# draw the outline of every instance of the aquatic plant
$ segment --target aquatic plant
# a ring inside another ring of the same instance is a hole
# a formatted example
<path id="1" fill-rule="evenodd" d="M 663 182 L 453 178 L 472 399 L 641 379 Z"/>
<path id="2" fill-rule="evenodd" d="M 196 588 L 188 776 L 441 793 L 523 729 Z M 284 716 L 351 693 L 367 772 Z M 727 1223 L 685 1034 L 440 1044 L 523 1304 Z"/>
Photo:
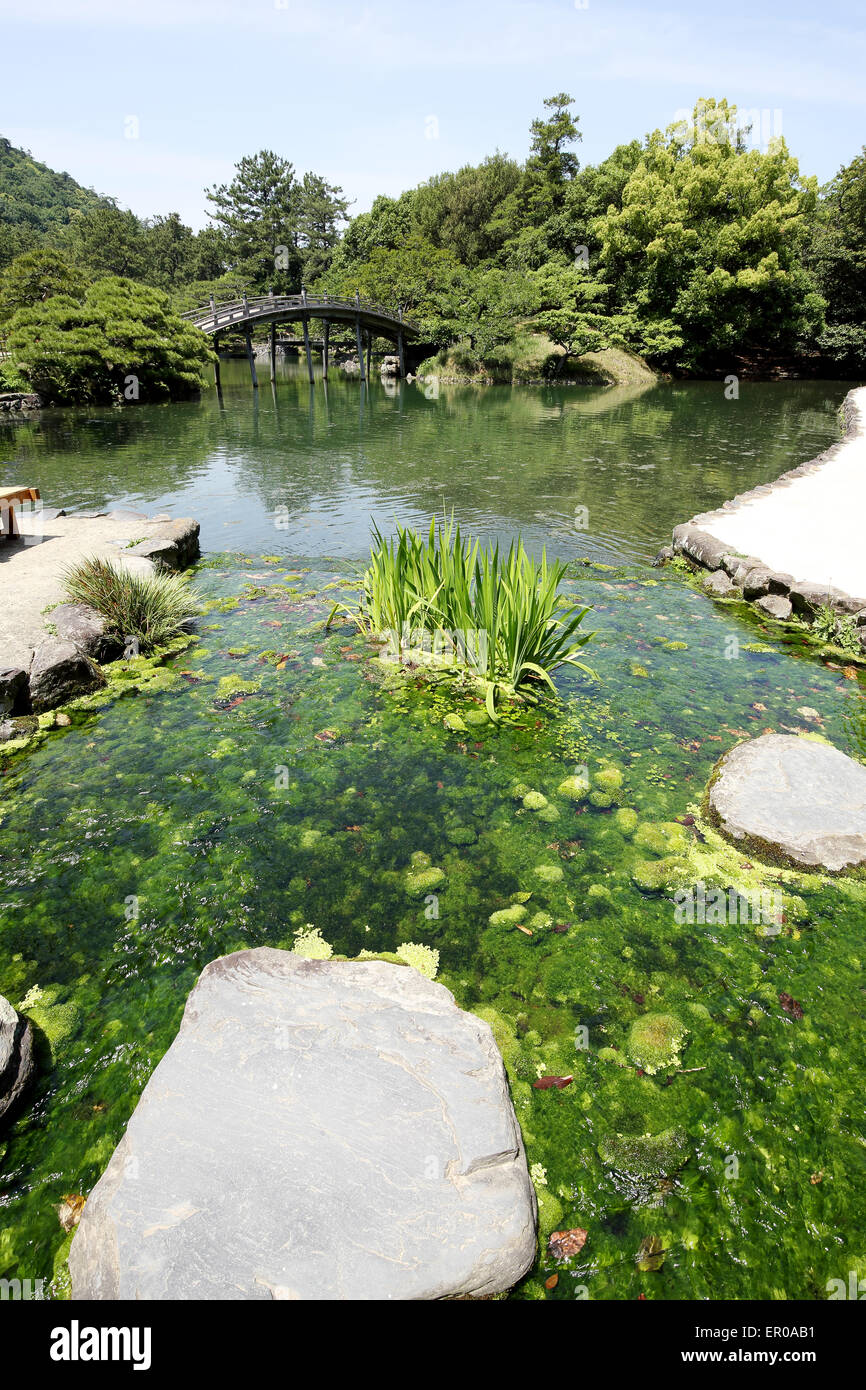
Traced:
<path id="1" fill-rule="evenodd" d="M 92 556 L 67 569 L 63 578 L 64 592 L 71 602 L 89 606 L 104 618 L 110 631 L 126 639 L 135 638 L 141 652 L 147 654 L 176 638 L 193 616 L 200 612 L 197 598 L 186 578 L 178 574 L 158 573 L 147 577 L 134 574 L 104 559 Z"/>
<path id="2" fill-rule="evenodd" d="M 321 930 L 308 923 L 305 928 L 300 929 L 295 933 L 292 948 L 294 953 L 307 959 L 316 960 L 329 960 L 333 954 L 333 947 L 321 936 Z"/>
<path id="3" fill-rule="evenodd" d="M 589 608 L 572 606 L 558 591 L 567 567 L 558 560 L 549 565 L 544 551 L 539 562 L 527 554 L 520 539 L 502 557 L 498 546 L 483 548 L 478 540 L 463 537 L 453 518 L 438 525 L 432 519 L 426 539 L 410 528 L 397 526 L 397 536 L 387 540 L 375 526 L 369 566 L 363 574 L 361 601 L 356 610 L 337 600 L 325 625 L 330 625 L 337 610 L 347 613 L 364 632 L 393 644 L 387 656 L 396 661 L 424 661 L 432 645 L 432 663 L 445 671 L 472 672 L 484 683 L 486 709 L 494 720 L 497 696 L 535 698 L 533 686 L 541 683 L 557 694 L 551 675 L 562 664 L 571 664 L 594 678 L 595 673 L 576 657 L 594 634 L 579 631 Z"/>
<path id="4" fill-rule="evenodd" d="M 398 946 L 396 954 L 403 959 L 406 963 L 431 980 L 435 979 L 439 965 L 439 950 L 419 943 L 409 942 Z"/>
<path id="5" fill-rule="evenodd" d="M 636 1019 L 631 1027 L 628 1038 L 628 1052 L 631 1060 L 649 1074 L 653 1074 L 664 1068 L 679 1065 L 679 1053 L 688 1031 L 677 1016 L 661 1013 L 647 1013 Z"/>

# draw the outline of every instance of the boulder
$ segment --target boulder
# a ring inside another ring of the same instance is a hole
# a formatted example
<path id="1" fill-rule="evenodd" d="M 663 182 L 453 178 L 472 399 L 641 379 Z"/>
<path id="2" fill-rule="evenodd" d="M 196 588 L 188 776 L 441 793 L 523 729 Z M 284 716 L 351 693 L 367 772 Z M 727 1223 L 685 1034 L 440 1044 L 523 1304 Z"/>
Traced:
<path id="1" fill-rule="evenodd" d="M 10 1003 L 0 994 L 0 1122 L 13 1109 L 29 1084 L 34 1068 L 32 1053 L 32 1029 L 28 1020 L 20 1016 Z"/>
<path id="2" fill-rule="evenodd" d="M 710 534 L 689 523 L 673 528 L 673 543 L 675 551 L 680 551 L 706 568 L 716 570 L 721 566 L 723 558 L 727 552 L 728 547 Z"/>
<path id="3" fill-rule="evenodd" d="M 74 1297 L 86 1299 L 347 1300 L 428 1299 L 490 1294 L 511 1287 L 530 1267 L 535 1254 L 536 1202 L 500 1056 L 488 1025 L 457 1007 L 450 992 L 408 967 L 379 962 L 313 960 L 267 947 L 241 951 L 209 963 L 190 994 L 178 1035 L 153 1074 L 102 1177 L 90 1195 L 69 1257 Z"/>
<path id="4" fill-rule="evenodd" d="M 724 834 L 734 840 L 748 840 L 794 866 L 840 871 L 866 861 L 866 768 L 831 745 L 793 735 L 766 734 L 732 748 L 717 764 L 708 798 L 711 816 Z"/>
<path id="5" fill-rule="evenodd" d="M 0 669 L 0 718 L 25 709 L 28 703 L 28 682 L 27 673 L 19 668 Z"/>
<path id="6" fill-rule="evenodd" d="M 839 590 L 826 585 L 801 580 L 790 587 L 789 594 L 794 611 L 800 615 L 811 619 L 820 608 L 825 606 L 836 607 L 839 600 L 843 600 L 846 596 Z"/>
<path id="7" fill-rule="evenodd" d="M 107 631 L 105 618 L 85 604 L 62 604 L 50 612 L 49 620 L 56 628 L 60 639 L 71 643 L 98 662 L 112 661 L 122 654 L 125 645 L 122 639 Z"/>
<path id="8" fill-rule="evenodd" d="M 721 568 L 705 576 L 703 583 L 704 589 L 710 594 L 717 597 L 726 597 L 736 592 L 735 586 L 726 572 Z"/>
<path id="9" fill-rule="evenodd" d="M 748 600 L 753 600 L 770 592 L 771 571 L 767 567 L 759 566 L 750 570 L 743 576 L 741 581 L 744 597 Z"/>
<path id="10" fill-rule="evenodd" d="M 789 599 L 783 595 L 775 593 L 768 593 L 757 600 L 755 606 L 769 616 L 779 620 L 786 620 L 792 616 L 792 605 Z"/>
<path id="11" fill-rule="evenodd" d="M 663 546 L 657 553 L 652 562 L 653 567 L 661 567 L 668 563 L 674 558 L 675 554 L 673 546 Z"/>
<path id="12" fill-rule="evenodd" d="M 172 570 L 183 570 L 199 559 L 199 523 L 191 518 L 180 518 L 161 525 L 151 536 L 130 548 L 129 553 L 132 557 L 143 557 L 160 567 Z"/>
<path id="13" fill-rule="evenodd" d="M 50 637 L 45 639 L 35 651 L 30 672 L 30 697 L 33 710 L 40 713 L 105 684 L 105 678 L 94 662 L 71 642 Z"/>

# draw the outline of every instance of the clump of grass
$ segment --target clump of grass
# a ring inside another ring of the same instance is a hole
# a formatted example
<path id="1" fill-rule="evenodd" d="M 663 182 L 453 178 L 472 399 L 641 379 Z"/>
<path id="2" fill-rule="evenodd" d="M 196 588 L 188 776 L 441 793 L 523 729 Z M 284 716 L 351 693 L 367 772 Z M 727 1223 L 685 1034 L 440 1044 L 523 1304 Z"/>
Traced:
<path id="1" fill-rule="evenodd" d="M 484 682 L 487 711 L 494 719 L 497 696 L 533 698 L 532 685 L 545 684 L 555 694 L 552 673 L 562 664 L 572 664 L 591 676 L 595 674 L 576 657 L 594 634 L 579 631 L 589 608 L 568 607 L 558 590 L 567 566 L 558 560 L 549 564 L 544 552 L 539 562 L 527 554 L 521 540 L 511 544 L 507 555 L 463 536 L 451 518 L 437 526 L 434 519 L 425 538 L 411 529 L 398 526 L 396 538 L 386 539 L 375 526 L 370 564 L 364 574 L 361 602 L 355 611 L 337 602 L 328 620 L 329 624 L 338 608 L 349 614 L 363 631 L 378 636 L 396 634 L 400 645 L 414 641 L 413 634 L 466 634 L 470 641 L 453 643 L 446 664 L 474 672 Z"/>
<path id="2" fill-rule="evenodd" d="M 136 639 L 140 652 L 147 654 L 175 639 L 199 610 L 197 596 L 184 576 L 158 572 L 151 576 L 136 575 L 102 558 L 88 558 L 69 568 L 63 576 L 64 590 L 69 601 L 89 606 L 104 618 L 109 631 L 127 640 Z"/>

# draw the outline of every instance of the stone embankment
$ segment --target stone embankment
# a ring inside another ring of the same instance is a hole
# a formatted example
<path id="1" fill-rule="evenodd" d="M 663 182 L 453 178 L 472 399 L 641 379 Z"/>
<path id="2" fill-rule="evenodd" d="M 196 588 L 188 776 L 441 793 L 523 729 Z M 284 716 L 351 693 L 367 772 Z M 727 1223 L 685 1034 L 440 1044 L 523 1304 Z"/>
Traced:
<path id="1" fill-rule="evenodd" d="M 66 569 L 85 558 L 96 556 L 110 560 L 133 573 L 152 576 L 158 569 L 183 570 L 199 557 L 199 523 L 191 519 L 149 518 L 133 512 L 81 513 L 69 516 L 64 512 L 47 510 L 20 515 L 22 538 L 0 540 L 0 586 L 4 600 L 0 614 L 0 743 L 17 736 L 15 717 L 42 713 L 105 684 L 100 664 L 121 657 L 125 643 L 108 631 L 100 615 L 85 606 L 64 603 L 63 577 Z"/>
<path id="2" fill-rule="evenodd" d="M 824 608 L 853 624 L 861 650 L 866 654 L 866 547 L 863 540 L 863 518 L 866 513 L 866 386 L 850 391 L 842 406 L 843 438 L 819 456 L 781 475 L 775 482 L 755 488 L 725 503 L 719 510 L 701 514 L 673 530 L 673 544 L 659 552 L 658 563 L 680 555 L 709 572 L 704 582 L 707 591 L 719 598 L 744 598 L 772 618 L 812 620 Z"/>
<path id="3" fill-rule="evenodd" d="M 22 418 L 28 416 L 39 410 L 42 406 L 41 398 L 36 393 L 18 392 L 0 393 L 0 417 Z"/>

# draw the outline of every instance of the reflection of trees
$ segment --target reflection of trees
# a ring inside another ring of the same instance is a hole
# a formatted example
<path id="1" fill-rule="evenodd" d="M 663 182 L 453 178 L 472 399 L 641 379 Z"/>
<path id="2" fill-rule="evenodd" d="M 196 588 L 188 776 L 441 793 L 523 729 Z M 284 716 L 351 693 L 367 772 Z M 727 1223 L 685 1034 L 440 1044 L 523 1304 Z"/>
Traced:
<path id="1" fill-rule="evenodd" d="M 276 413 L 265 390 L 253 445 L 249 447 L 250 406 L 232 391 L 223 421 L 245 484 L 259 493 L 268 509 L 283 503 L 297 519 L 321 507 L 353 507 L 391 530 L 394 519 L 418 523 L 453 506 L 460 518 L 484 536 L 506 538 L 520 529 L 529 543 L 567 554 L 594 554 L 601 558 L 648 557 L 669 538 L 674 525 L 816 454 L 835 436 L 835 409 L 844 394 L 844 384 L 805 382 L 744 387 L 739 401 L 726 401 L 721 383 L 662 384 L 654 387 L 564 388 L 441 386 L 437 399 L 428 399 L 421 384 L 405 384 L 390 398 L 377 380 L 369 389 L 336 376 L 325 391 L 320 381 L 312 391 L 299 372 L 290 370 L 278 386 Z M 588 509 L 588 530 L 575 529 L 575 508 Z"/>
<path id="2" fill-rule="evenodd" d="M 99 507 L 127 498 L 147 502 L 187 487 L 219 440 L 219 421 L 205 397 L 199 402 L 117 408 L 47 409 L 32 421 L 0 432 L 0 451 L 11 456 L 14 449 L 16 475 L 24 472 L 39 487 L 46 504 L 76 508 Z"/>
<path id="3" fill-rule="evenodd" d="M 290 528 L 279 539 L 291 550 L 293 525 L 339 527 L 338 550 L 364 551 L 371 514 L 388 531 L 396 519 L 417 525 L 451 507 L 465 524 L 488 539 L 522 532 L 528 544 L 565 555 L 587 554 L 603 559 L 647 558 L 668 539 L 674 525 L 816 454 L 836 437 L 835 410 L 845 392 L 845 383 L 743 384 L 739 401 L 725 401 L 721 382 L 590 388 L 440 386 L 438 398 L 428 400 L 423 385 L 403 383 L 388 392 L 377 378 L 367 389 L 335 371 L 326 388 L 319 379 L 311 389 L 303 365 L 280 363 L 275 391 L 260 369 L 260 391 L 253 396 L 246 362 L 223 362 L 223 402 L 210 390 L 197 403 L 45 412 L 38 420 L 9 427 L 0 436 L 15 452 L 15 479 L 22 470 L 40 486 L 46 501 L 84 506 L 120 499 L 155 500 L 194 485 L 207 495 L 205 547 L 223 543 L 215 530 L 230 513 L 223 494 L 249 496 L 243 527 L 230 536 L 245 548 L 266 548 L 275 541 L 258 512 L 288 507 Z M 574 512 L 585 506 L 589 527 L 579 530 Z"/>
<path id="4" fill-rule="evenodd" d="M 651 556 L 676 524 L 812 456 L 835 437 L 835 409 L 845 391 L 844 384 L 807 382 L 745 387 L 740 401 L 726 401 L 720 384 L 661 385 L 650 390 L 442 387 L 438 399 L 428 400 L 419 386 L 402 387 L 398 400 L 389 400 L 376 382 L 365 402 L 356 383 L 334 382 L 326 408 L 318 386 L 309 414 L 309 387 L 304 384 L 307 415 L 292 411 L 293 439 L 281 481 L 282 500 L 300 509 L 332 485 L 358 489 L 383 526 L 391 526 L 395 517 L 416 521 L 454 505 L 459 516 L 487 535 L 508 535 L 520 528 L 533 544 L 547 542 L 564 553 L 593 553 L 604 556 Z M 576 532 L 573 513 L 578 505 L 589 509 L 588 531 Z M 324 447 L 329 457 L 324 472 L 315 473 L 311 457 Z"/>

